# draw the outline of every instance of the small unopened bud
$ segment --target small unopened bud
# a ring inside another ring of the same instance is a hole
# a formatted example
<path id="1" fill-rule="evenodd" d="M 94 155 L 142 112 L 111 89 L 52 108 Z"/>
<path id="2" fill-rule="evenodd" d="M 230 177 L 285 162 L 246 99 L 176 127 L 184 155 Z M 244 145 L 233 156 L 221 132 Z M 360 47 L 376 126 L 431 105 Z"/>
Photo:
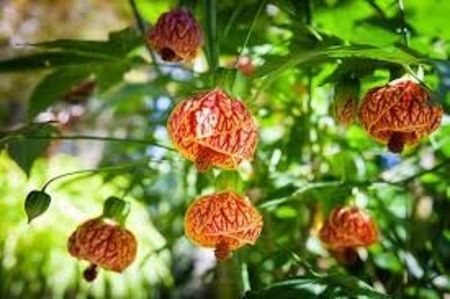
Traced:
<path id="1" fill-rule="evenodd" d="M 31 223 L 32 220 L 41 215 L 47 210 L 49 206 L 51 201 L 51 197 L 46 193 L 42 191 L 40 191 L 34 190 L 27 195 L 25 202 L 24 208 L 28 218 L 28 223 Z"/>

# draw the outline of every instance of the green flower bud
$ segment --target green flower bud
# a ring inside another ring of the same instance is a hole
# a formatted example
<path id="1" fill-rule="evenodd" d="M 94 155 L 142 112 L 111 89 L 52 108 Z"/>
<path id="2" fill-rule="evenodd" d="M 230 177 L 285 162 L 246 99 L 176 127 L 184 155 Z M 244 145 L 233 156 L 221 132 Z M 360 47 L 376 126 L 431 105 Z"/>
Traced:
<path id="1" fill-rule="evenodd" d="M 32 220 L 37 217 L 44 213 L 48 208 L 50 204 L 51 200 L 51 197 L 46 193 L 42 191 L 40 191 L 34 190 L 27 195 L 25 202 L 24 208 L 28 218 L 28 223 L 31 223 Z"/>

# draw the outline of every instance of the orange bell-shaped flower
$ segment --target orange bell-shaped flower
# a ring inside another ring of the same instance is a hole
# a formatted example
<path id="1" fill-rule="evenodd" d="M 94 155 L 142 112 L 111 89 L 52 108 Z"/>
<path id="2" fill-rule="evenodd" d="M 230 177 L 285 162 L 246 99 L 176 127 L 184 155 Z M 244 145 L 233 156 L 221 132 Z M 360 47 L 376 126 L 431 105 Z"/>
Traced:
<path id="1" fill-rule="evenodd" d="M 344 207 L 334 209 L 329 217 L 325 222 L 319 233 L 320 238 L 330 249 L 335 251 L 344 250 L 348 248 L 367 247 L 375 243 L 378 239 L 378 232 L 375 224 L 369 215 L 363 211 L 355 207 Z"/>
<path id="2" fill-rule="evenodd" d="M 227 191 L 199 197 L 188 209 L 185 216 L 185 232 L 188 238 L 194 243 L 200 246 L 211 248 L 215 248 L 215 255 L 217 259 L 222 261 L 228 258 L 230 252 L 248 244 L 254 245 L 260 234 L 263 226 L 263 219 L 259 212 L 256 210 L 248 199 L 230 191 Z"/>
<path id="3" fill-rule="evenodd" d="M 359 110 L 359 117 L 362 125 L 371 136 L 377 140 L 387 144 L 389 150 L 395 153 L 401 153 L 406 145 L 413 145 L 419 142 L 421 138 L 427 136 L 439 127 L 444 109 L 439 105 L 431 105 L 430 100 L 430 95 L 426 89 L 411 79 L 404 77 L 391 82 L 383 87 L 377 87 L 370 90 L 366 95 Z"/>
<path id="4" fill-rule="evenodd" d="M 234 99 L 218 88 L 210 91 L 200 93 L 179 103 L 172 111 L 167 124 L 168 132 L 177 150 L 186 158 L 194 162 L 199 172 L 207 171 L 211 166 L 216 166 L 224 169 L 235 170 L 243 160 L 251 160 L 256 150 L 257 138 L 257 128 L 251 113 L 242 101 Z"/>
<path id="5" fill-rule="evenodd" d="M 148 36 L 151 47 L 157 51 L 163 60 L 175 62 L 176 61 L 189 61 L 195 58 L 203 42 L 203 37 L 201 29 L 194 17 L 190 12 L 184 9 L 174 9 L 161 15 L 155 25 L 150 30 Z"/>
<path id="6" fill-rule="evenodd" d="M 87 221 L 81 224 L 70 237 L 68 243 L 68 249 L 71 255 L 78 259 L 85 260 L 92 264 L 84 271 L 84 276 L 87 281 L 91 281 L 95 279 L 97 272 L 97 266 L 104 269 L 120 273 L 132 263 L 135 259 L 137 251 L 137 243 L 133 234 L 128 230 L 122 227 L 113 221 L 105 218 L 99 217 Z"/>

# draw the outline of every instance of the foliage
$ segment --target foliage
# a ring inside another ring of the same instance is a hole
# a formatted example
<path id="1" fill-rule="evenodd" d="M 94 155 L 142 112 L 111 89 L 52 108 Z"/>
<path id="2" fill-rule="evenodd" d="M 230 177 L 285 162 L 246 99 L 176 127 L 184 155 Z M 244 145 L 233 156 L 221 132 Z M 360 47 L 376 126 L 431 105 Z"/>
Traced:
<path id="1" fill-rule="evenodd" d="M 63 39 L 28 44 L 28 53 L 0 61 L 0 73 L 4 76 L 35 76 L 39 79 L 27 103 L 27 117 L 2 129 L 0 147 L 4 150 L 0 158 L 0 205 L 5 214 L 0 221 L 0 293 L 2 298 L 56 298 L 81 296 L 147 298 L 391 298 L 441 298 L 450 291 L 450 223 L 447 215 L 450 210 L 450 188 L 447 183 L 450 172 L 450 126 L 446 114 L 439 131 L 401 156 L 389 154 L 385 148 L 371 139 L 357 123 L 343 129 L 332 117 L 333 88 L 343 77 L 354 76 L 361 80 L 361 97 L 369 88 L 382 85 L 404 72 L 416 77 L 432 90 L 434 99 L 449 113 L 450 34 L 446 27 L 450 1 L 405 1 L 405 16 L 399 10 L 398 1 L 386 0 L 283 0 L 199 1 L 183 0 L 181 4 L 191 8 L 203 27 L 205 38 L 203 53 L 191 64 L 164 63 L 145 45 L 145 33 L 134 28 L 130 18 L 130 27 L 111 33 L 105 40 Z M 260 139 L 254 162 L 243 164 L 236 174 L 215 169 L 201 175 L 172 148 L 165 127 L 167 117 L 176 103 L 195 92 L 218 86 L 245 101 L 259 123 Z M 235 253 L 231 261 L 216 266 L 211 251 L 195 248 L 184 236 L 183 217 L 190 202 L 200 195 L 227 188 L 245 192 L 263 214 L 264 230 L 258 242 Z M 67 237 L 80 222 L 100 214 L 102 202 L 111 197 L 123 198 L 132 203 L 127 223 L 138 238 L 139 254 L 135 264 L 122 275 L 105 274 L 91 287 L 80 281 L 82 267 L 66 253 Z M 339 264 L 319 241 L 317 231 L 334 206 L 353 204 L 368 210 L 377 223 L 381 234 L 380 243 L 359 252 L 360 262 L 355 268 Z M 28 226 L 23 208 L 27 192 L 44 187 L 52 199 L 49 209 Z M 179 1 L 141 1 L 133 2 L 139 23 L 154 23 L 159 15 Z M 66 102 L 63 96 L 87 80 L 95 81 L 95 93 L 74 103 Z M 65 122 L 39 120 L 44 115 L 70 111 L 75 106 L 86 112 Z M 250 57 L 256 69 L 250 77 L 234 68 L 239 55 Z M 44 185 L 53 177 L 70 172 L 50 184 Z M 399 34 L 404 25 L 409 36 Z M 6 116 L 0 113 L 1 123 L 6 123 Z"/>

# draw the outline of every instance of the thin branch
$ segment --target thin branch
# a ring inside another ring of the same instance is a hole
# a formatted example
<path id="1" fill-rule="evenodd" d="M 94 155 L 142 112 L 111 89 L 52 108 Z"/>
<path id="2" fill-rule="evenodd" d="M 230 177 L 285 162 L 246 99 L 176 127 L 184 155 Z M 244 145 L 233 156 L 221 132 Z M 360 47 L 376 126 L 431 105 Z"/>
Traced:
<path id="1" fill-rule="evenodd" d="M 310 0 L 306 0 L 305 3 L 305 23 L 309 26 L 313 25 L 312 24 L 312 11 L 311 2 Z"/>
<path id="2" fill-rule="evenodd" d="M 157 62 L 157 59 L 155 54 L 153 50 L 148 43 L 146 38 L 147 32 L 147 27 L 148 27 L 145 22 L 140 15 L 136 5 L 135 0 L 129 0 L 130 5 L 132 9 L 138 28 L 140 32 L 145 45 L 150 55 L 152 60 L 152 64 L 153 64 L 158 75 L 162 75 L 162 73 Z"/>
<path id="3" fill-rule="evenodd" d="M 90 173 L 96 173 L 108 171 L 117 171 L 129 168 L 137 167 L 135 166 L 146 163 L 150 159 L 142 159 L 140 160 L 120 165 L 117 165 L 91 169 L 80 170 L 62 174 L 54 177 L 47 181 L 42 188 L 42 192 L 45 192 L 46 188 L 52 183 L 57 180 L 70 176 L 79 174 Z"/>
<path id="4" fill-rule="evenodd" d="M 379 5 L 374 1 L 376 0 L 366 0 L 369 5 L 375 10 L 378 15 L 384 19 L 386 19 L 386 15 Z"/>
<path id="5" fill-rule="evenodd" d="M 394 183 L 398 184 L 405 184 L 410 182 L 424 175 L 437 171 L 445 166 L 450 165 L 450 159 L 446 159 L 446 160 L 431 168 L 430 169 L 421 171 L 411 176 L 397 182 Z"/>
<path id="6" fill-rule="evenodd" d="M 206 33 L 207 39 L 207 52 L 208 64 L 210 72 L 214 73 L 219 65 L 219 50 L 218 46 L 217 25 L 217 4 L 216 0 L 205 0 L 203 1 L 205 12 L 205 21 L 204 25 Z"/>
<path id="7" fill-rule="evenodd" d="M 401 33 L 403 38 L 403 42 L 406 47 L 409 47 L 409 32 L 407 28 L 406 20 L 405 15 L 405 9 L 404 5 L 403 0 L 397 0 L 397 3 L 399 11 L 399 22 Z"/>

